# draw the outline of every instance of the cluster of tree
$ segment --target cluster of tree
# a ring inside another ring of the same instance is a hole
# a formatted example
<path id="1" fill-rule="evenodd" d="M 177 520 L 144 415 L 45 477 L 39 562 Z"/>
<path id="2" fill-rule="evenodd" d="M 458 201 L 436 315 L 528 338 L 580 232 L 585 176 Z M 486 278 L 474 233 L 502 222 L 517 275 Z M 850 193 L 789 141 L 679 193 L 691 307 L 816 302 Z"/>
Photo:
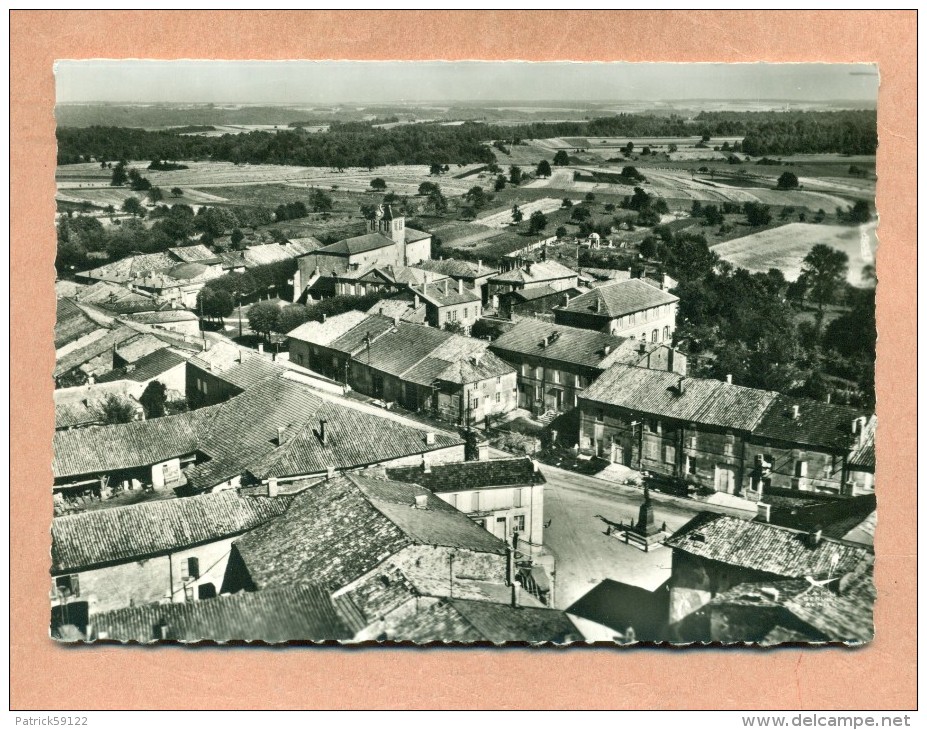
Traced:
<path id="1" fill-rule="evenodd" d="M 183 164 L 156 159 L 151 162 L 148 166 L 148 170 L 165 171 L 172 171 L 188 169 L 188 166 Z"/>
<path id="2" fill-rule="evenodd" d="M 668 205 L 665 200 L 650 194 L 640 187 L 635 187 L 633 196 L 626 196 L 621 203 L 622 208 L 638 212 L 637 225 L 646 227 L 655 226 L 660 222 L 660 216 L 669 212 Z"/>
<path id="3" fill-rule="evenodd" d="M 564 150 L 559 150 L 554 156 L 553 160 L 553 164 L 559 166 L 568 165 L 570 162 L 568 153 Z"/>
<path id="4" fill-rule="evenodd" d="M 307 321 L 321 321 L 327 317 L 335 316 L 354 309 L 366 311 L 383 297 L 379 294 L 370 294 L 363 296 L 335 296 L 310 305 L 292 304 L 281 307 L 270 301 L 259 302 L 251 306 L 248 311 L 249 327 L 264 338 L 269 339 L 272 333 L 286 334 Z"/>
<path id="5" fill-rule="evenodd" d="M 772 218 L 771 210 L 769 205 L 762 204 L 754 202 L 745 202 L 742 207 L 744 213 L 748 224 L 753 227 L 767 225 L 771 222 Z"/>
<path id="6" fill-rule="evenodd" d="M 703 112 L 691 122 L 679 115 L 663 116 L 624 114 L 590 120 L 527 124 L 511 127 L 469 122 L 454 126 L 426 123 L 380 128 L 369 122 L 332 123 L 327 132 L 311 134 L 299 128 L 214 137 L 195 136 L 131 128 L 93 126 L 80 128 L 61 126 L 57 129 L 59 165 L 86 159 L 209 159 L 245 163 L 293 164 L 332 167 L 376 167 L 392 164 L 433 164 L 436 159 L 459 164 L 494 162 L 494 154 L 485 143 L 493 140 L 498 151 L 509 152 L 501 141 L 569 136 L 688 136 L 700 132 L 706 142 L 713 136 L 743 136 L 742 150 L 748 155 L 834 152 L 850 154 L 874 154 L 876 146 L 875 111 L 789 112 Z"/>
<path id="7" fill-rule="evenodd" d="M 850 210 L 845 211 L 841 208 L 836 209 L 836 215 L 839 221 L 851 224 L 861 224 L 867 222 L 871 219 L 871 214 L 869 204 L 865 201 L 859 200 L 854 203 Z"/>
<path id="8" fill-rule="evenodd" d="M 448 206 L 447 200 L 440 188 L 436 183 L 425 181 L 420 184 L 418 190 L 418 194 L 427 198 L 427 203 L 437 214 L 447 210 Z"/>
<path id="9" fill-rule="evenodd" d="M 247 302 L 268 295 L 284 296 L 290 293 L 291 289 L 290 281 L 296 272 L 297 264 L 293 258 L 252 268 L 244 272 L 230 272 L 208 282 L 198 294 L 197 309 L 205 317 L 220 321 L 231 315 L 234 308 L 240 302 Z"/>
<path id="10" fill-rule="evenodd" d="M 302 218 L 306 217 L 309 213 L 307 206 L 301 201 L 296 201 L 279 205 L 274 212 L 275 221 L 280 222 Z"/>
<path id="11" fill-rule="evenodd" d="M 780 190 L 796 190 L 799 186 L 799 181 L 796 175 L 792 172 L 786 171 L 781 174 L 778 179 L 776 188 Z"/>
<path id="12" fill-rule="evenodd" d="M 712 204 L 703 206 L 700 201 L 694 200 L 692 204 L 690 213 L 693 218 L 703 218 L 706 225 L 714 226 L 723 224 L 725 219 L 723 211 L 718 205 Z"/>

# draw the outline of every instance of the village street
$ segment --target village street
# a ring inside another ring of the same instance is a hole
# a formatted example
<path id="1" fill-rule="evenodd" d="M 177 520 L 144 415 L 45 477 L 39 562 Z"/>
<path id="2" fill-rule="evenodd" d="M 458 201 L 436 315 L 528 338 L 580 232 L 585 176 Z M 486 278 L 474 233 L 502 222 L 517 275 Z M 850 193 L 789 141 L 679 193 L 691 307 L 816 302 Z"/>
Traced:
<path id="1" fill-rule="evenodd" d="M 670 577 L 671 551 L 661 545 L 652 546 L 649 553 L 606 534 L 608 523 L 636 521 L 643 496 L 640 489 L 612 483 L 543 464 L 541 469 L 546 478 L 544 509 L 544 520 L 550 524 L 544 531 L 544 547 L 556 558 L 556 574 L 554 580 L 554 607 L 565 609 L 606 578 L 653 590 Z M 747 516 L 743 511 L 711 505 L 704 505 L 658 493 L 652 492 L 656 525 L 664 524 L 671 534 L 701 511 L 706 510 L 729 513 L 741 517 Z"/>

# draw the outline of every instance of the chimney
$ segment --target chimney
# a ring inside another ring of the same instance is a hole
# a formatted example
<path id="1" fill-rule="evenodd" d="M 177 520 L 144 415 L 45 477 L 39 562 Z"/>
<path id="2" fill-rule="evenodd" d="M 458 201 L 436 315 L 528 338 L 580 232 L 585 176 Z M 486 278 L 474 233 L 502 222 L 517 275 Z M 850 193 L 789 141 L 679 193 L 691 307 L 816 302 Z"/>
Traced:
<path id="1" fill-rule="evenodd" d="M 463 293 L 463 281 L 464 280 L 460 279 L 457 282 L 457 291 L 458 295 L 462 295 Z"/>
<path id="2" fill-rule="evenodd" d="M 726 383 L 728 384 L 732 384 L 732 374 L 727 374 L 726 377 Z"/>
<path id="3" fill-rule="evenodd" d="M 333 466 L 328 466 L 327 468 L 326 475 L 327 479 L 332 479 L 335 477 L 336 471 L 335 467 Z"/>
<path id="4" fill-rule="evenodd" d="M 278 496 L 279 492 L 278 487 L 278 482 L 276 477 L 270 477 L 268 480 L 268 497 L 274 497 Z"/>
<path id="5" fill-rule="evenodd" d="M 816 527 L 808 533 L 808 542 L 809 546 L 813 548 L 819 546 L 821 542 L 822 538 L 822 530 L 820 527 Z"/>
<path id="6" fill-rule="evenodd" d="M 427 509 L 427 494 L 416 494 L 415 497 L 415 502 L 414 507 L 417 509 Z"/>
<path id="7" fill-rule="evenodd" d="M 646 343 L 642 340 L 639 345 L 639 353 L 642 354 L 642 355 L 646 353 Z"/>
<path id="8" fill-rule="evenodd" d="M 423 454 L 422 461 L 422 471 L 427 474 L 431 472 L 431 467 L 426 457 Z"/>
<path id="9" fill-rule="evenodd" d="M 611 345 L 605 345 L 604 350 L 604 355 L 607 356 L 611 353 L 612 348 Z"/>
<path id="10" fill-rule="evenodd" d="M 531 259 L 526 262 L 526 273 L 531 276 L 532 263 Z"/>
<path id="11" fill-rule="evenodd" d="M 258 350 L 259 354 L 263 354 L 264 352 L 264 347 L 263 343 L 259 343 L 258 346 Z"/>
<path id="12" fill-rule="evenodd" d="M 478 260 L 477 265 L 478 263 L 477 270 L 478 272 L 482 270 L 482 260 Z"/>
<path id="13" fill-rule="evenodd" d="M 284 435 L 286 428 L 281 426 L 282 427 L 277 427 L 277 442 L 278 446 L 282 446 L 284 442 Z"/>
<path id="14" fill-rule="evenodd" d="M 379 313 L 380 315 L 384 315 L 385 308 L 381 306 L 379 309 Z"/>
<path id="15" fill-rule="evenodd" d="M 399 327 L 400 321 L 400 317 L 398 316 L 394 316 L 393 319 L 393 326 L 397 328 Z"/>
<path id="16" fill-rule="evenodd" d="M 565 293 L 563 303 L 563 307 L 568 307 L 570 302 L 570 295 Z"/>
<path id="17" fill-rule="evenodd" d="M 596 313 L 601 313 L 601 298 L 597 297 L 596 300 L 596 304 L 595 309 Z"/>
<path id="18" fill-rule="evenodd" d="M 448 279 L 445 278 L 443 281 L 444 296 L 446 297 L 448 294 Z"/>
<path id="19" fill-rule="evenodd" d="M 767 523 L 771 522 L 771 505 L 766 503 L 758 502 L 757 505 L 757 515 L 760 520 Z"/>
<path id="20" fill-rule="evenodd" d="M 514 608 L 518 608 L 520 604 L 520 589 L 521 587 L 518 582 L 513 580 L 511 588 L 511 606 Z"/>
<path id="21" fill-rule="evenodd" d="M 681 376 L 678 380 L 677 389 L 679 395 L 683 395 L 685 391 L 685 386 L 684 384 L 685 378 Z"/>
<path id="22" fill-rule="evenodd" d="M 418 309 L 420 305 L 420 301 L 419 296 L 417 293 L 414 296 L 414 309 Z"/>
<path id="23" fill-rule="evenodd" d="M 427 445 L 434 445 L 435 441 L 435 432 L 427 432 L 425 437 L 425 441 Z"/>
<path id="24" fill-rule="evenodd" d="M 800 416 L 800 408 L 798 404 L 794 404 L 792 407 L 792 420 L 798 420 Z"/>
<path id="25" fill-rule="evenodd" d="M 327 444 L 327 439 L 326 428 L 327 420 L 323 417 L 320 421 L 320 425 L 319 438 L 323 446 Z"/>

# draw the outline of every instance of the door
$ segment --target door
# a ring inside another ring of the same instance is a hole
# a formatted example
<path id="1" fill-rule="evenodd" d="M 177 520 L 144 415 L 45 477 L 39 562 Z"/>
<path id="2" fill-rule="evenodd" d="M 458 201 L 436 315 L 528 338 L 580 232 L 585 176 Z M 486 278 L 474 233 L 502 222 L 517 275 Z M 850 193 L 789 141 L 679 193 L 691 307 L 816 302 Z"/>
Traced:
<path id="1" fill-rule="evenodd" d="M 496 517 L 493 524 L 493 529 L 492 531 L 495 536 L 504 541 L 507 539 L 507 518 L 503 516 L 504 517 Z"/>
<path id="2" fill-rule="evenodd" d="M 734 494 L 735 488 L 735 483 L 734 468 L 728 465 L 719 464 L 715 466 L 714 485 L 716 491 Z"/>

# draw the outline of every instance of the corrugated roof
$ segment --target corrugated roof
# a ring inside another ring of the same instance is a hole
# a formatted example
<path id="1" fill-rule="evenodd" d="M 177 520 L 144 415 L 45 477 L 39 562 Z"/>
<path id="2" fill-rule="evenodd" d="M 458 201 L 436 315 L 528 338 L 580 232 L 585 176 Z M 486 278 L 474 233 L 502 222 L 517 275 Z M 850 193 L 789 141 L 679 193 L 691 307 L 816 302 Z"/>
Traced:
<path id="1" fill-rule="evenodd" d="M 859 409 L 807 399 L 775 394 L 775 398 L 753 432 L 762 437 L 785 442 L 828 447 L 840 450 L 851 448 L 853 443 L 852 424 L 854 419 L 865 414 Z M 794 417 L 794 408 L 798 408 L 798 419 Z"/>
<path id="2" fill-rule="evenodd" d="M 684 377 L 672 372 L 645 369 L 616 363 L 610 367 L 580 396 L 586 400 L 613 405 L 634 411 L 662 417 L 745 431 L 752 431 L 776 396 L 773 392 L 747 388 L 714 380 Z M 683 390 L 679 390 L 680 379 L 683 383 Z"/>
<path id="3" fill-rule="evenodd" d="M 104 564 L 131 561 L 221 539 L 246 532 L 284 513 L 293 497 L 240 496 L 233 489 L 218 493 L 148 502 L 102 510 L 92 510 L 54 518 L 52 524 L 52 573 L 87 569 Z"/>
<path id="4" fill-rule="evenodd" d="M 446 546 L 504 555 L 505 543 L 479 527 L 466 516 L 421 487 L 351 474 L 328 480 L 297 495 L 286 514 L 237 540 L 236 547 L 254 584 L 258 587 L 283 583 L 324 582 L 336 590 L 361 577 L 409 545 L 417 544 Z M 414 508 L 417 494 L 425 497 L 427 509 Z"/>
<path id="5" fill-rule="evenodd" d="M 184 642 L 207 641 L 259 641 L 266 642 L 345 640 L 354 636 L 335 609 L 326 588 L 306 584 L 220 596 L 210 599 L 182 603 L 150 604 L 95 614 L 92 619 L 94 634 L 91 638 L 148 643 L 162 639 L 161 627 L 165 625 L 165 639 Z"/>
<path id="6" fill-rule="evenodd" d="M 627 339 L 590 330 L 566 326 L 535 319 L 523 319 L 515 324 L 511 329 L 490 344 L 490 349 L 503 357 L 507 356 L 529 355 L 562 362 L 596 368 L 603 368 L 603 362 L 608 356 L 606 348 L 614 351 Z M 544 338 L 548 338 L 548 346 L 543 346 Z"/>
<path id="7" fill-rule="evenodd" d="M 389 467 L 385 471 L 388 479 L 398 481 L 415 483 L 436 492 L 462 491 L 500 487 L 525 486 L 544 484 L 546 480 L 541 472 L 535 469 L 534 461 L 527 457 L 435 464 L 429 466 L 429 471 L 425 472 L 421 466 Z"/>
<path id="8" fill-rule="evenodd" d="M 822 537 L 818 546 L 812 546 L 807 534 L 763 522 L 748 521 L 724 515 L 702 512 L 670 537 L 665 543 L 669 547 L 703 558 L 787 578 L 801 578 L 808 576 L 817 579 L 825 579 L 854 571 L 863 562 L 871 560 L 871 551 L 863 546 Z"/>
<path id="9" fill-rule="evenodd" d="M 650 308 L 679 301 L 678 297 L 651 285 L 639 279 L 630 279 L 601 285 L 571 300 L 567 306 L 558 308 L 563 311 L 578 312 L 586 314 L 599 314 L 605 317 L 613 318 Z"/>

